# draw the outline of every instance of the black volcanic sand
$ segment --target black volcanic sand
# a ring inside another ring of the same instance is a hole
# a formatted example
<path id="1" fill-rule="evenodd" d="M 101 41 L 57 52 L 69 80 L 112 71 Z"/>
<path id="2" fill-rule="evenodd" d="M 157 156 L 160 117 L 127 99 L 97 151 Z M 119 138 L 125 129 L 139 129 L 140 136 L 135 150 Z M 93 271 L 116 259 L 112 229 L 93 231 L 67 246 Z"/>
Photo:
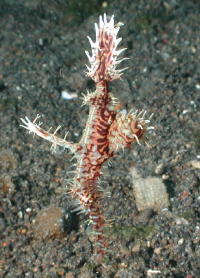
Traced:
<path id="1" fill-rule="evenodd" d="M 51 1 L 0 0 L 0 123 L 1 127 L 0 140 L 0 193 L 1 197 L 0 218 L 1 241 L 0 258 L 1 277 L 12 278 L 30 277 L 99 278 L 133 278 L 152 277 L 195 278 L 200 277 L 199 213 L 200 197 L 199 191 L 200 171 L 200 33 L 200 2 L 181 0 L 160 1 L 154 0 L 133 1 L 119 0 L 101 3 L 96 11 L 93 6 L 95 1 L 82 1 L 82 6 L 69 6 L 65 0 Z M 125 109 L 146 109 L 148 115 L 155 113 L 151 123 L 156 129 L 148 135 L 148 146 L 135 144 L 132 149 L 120 153 L 112 159 L 112 165 L 104 170 L 102 187 L 110 193 L 110 197 L 105 196 L 102 200 L 102 209 L 107 219 L 111 219 L 114 225 L 105 231 L 110 241 L 108 253 L 102 263 L 95 262 L 93 255 L 93 238 L 86 216 L 72 213 L 75 203 L 68 194 L 67 179 L 71 175 L 67 172 L 74 169 L 70 153 L 59 148 L 55 154 L 50 151 L 50 144 L 39 138 L 35 138 L 19 126 L 21 117 L 29 116 L 32 121 L 39 112 L 45 129 L 62 125 L 59 135 L 64 136 L 65 132 L 69 131 L 68 139 L 75 142 L 79 140 L 88 115 L 88 106 L 81 107 L 81 93 L 94 88 L 94 84 L 84 74 L 87 61 L 84 50 L 90 48 L 86 35 L 94 36 L 94 23 L 105 10 L 108 15 L 115 14 L 116 22 L 121 21 L 126 25 L 121 28 L 120 34 L 123 38 L 122 46 L 128 48 L 125 54 L 130 60 L 124 61 L 122 67 L 129 66 L 122 80 L 113 82 L 110 89 L 121 101 Z M 169 208 L 158 212 L 147 210 L 138 213 L 133 192 L 133 182 L 130 170 L 134 166 L 143 178 L 149 176 L 162 178 L 169 196 Z M 73 94 L 74 98 L 69 100 L 62 97 L 63 90 Z M 91 14 L 88 6 L 83 8 L 86 3 L 91 2 Z"/>

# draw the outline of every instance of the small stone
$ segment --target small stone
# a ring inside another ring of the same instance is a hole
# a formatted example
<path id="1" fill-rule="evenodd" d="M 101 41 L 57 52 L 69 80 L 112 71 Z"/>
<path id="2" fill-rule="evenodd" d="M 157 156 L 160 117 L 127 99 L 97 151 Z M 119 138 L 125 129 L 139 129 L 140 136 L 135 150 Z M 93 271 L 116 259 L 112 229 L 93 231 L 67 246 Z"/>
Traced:
<path id="1" fill-rule="evenodd" d="M 161 179 L 156 177 L 151 177 L 143 178 L 139 175 L 138 171 L 134 168 L 133 169 L 132 167 L 131 172 L 133 179 L 134 197 L 135 195 L 136 204 L 138 211 L 142 211 L 146 209 L 151 209 L 157 212 L 169 206 L 168 194 L 167 194 L 165 186 Z"/>
<path id="2" fill-rule="evenodd" d="M 158 255 L 161 253 L 162 248 L 160 247 L 154 249 L 154 253 Z"/>
<path id="3" fill-rule="evenodd" d="M 5 196 L 9 193 L 13 191 L 14 191 L 14 184 L 12 182 L 11 176 L 5 175 L 4 175 L 0 177 L 0 195 L 1 193 L 4 197 Z"/>
<path id="4" fill-rule="evenodd" d="M 178 245 L 182 245 L 184 243 L 184 239 L 182 238 L 178 241 Z"/>
<path id="5" fill-rule="evenodd" d="M 21 211 L 18 212 L 18 216 L 21 220 L 23 217 L 23 212 Z"/>
<path id="6" fill-rule="evenodd" d="M 26 211 L 28 213 L 32 211 L 32 209 L 31 208 L 27 208 Z"/>
<path id="7" fill-rule="evenodd" d="M 63 217 L 63 213 L 61 209 L 57 207 L 49 207 L 41 210 L 38 214 L 36 218 L 34 223 L 32 225 L 33 232 L 35 237 L 39 239 L 54 238 L 59 238 L 63 237 L 64 233 Z"/>
<path id="8" fill-rule="evenodd" d="M 189 223 L 185 218 L 181 217 L 176 217 L 175 219 L 175 223 L 178 225 L 189 225 Z"/>
<path id="9" fill-rule="evenodd" d="M 159 270 L 154 270 L 151 269 L 147 270 L 147 277 L 153 277 L 151 278 L 156 277 L 157 274 L 161 274 L 161 271 Z"/>
<path id="10" fill-rule="evenodd" d="M 138 253 L 140 250 L 141 246 L 140 242 L 136 242 L 132 248 L 131 251 L 134 253 Z"/>
<path id="11" fill-rule="evenodd" d="M 78 97 L 79 96 L 75 93 L 69 93 L 69 92 L 65 90 L 61 92 L 61 95 L 62 99 L 69 100 L 73 99 Z"/>
<path id="12" fill-rule="evenodd" d="M 163 174 L 162 177 L 163 182 L 164 180 L 168 180 L 169 179 L 169 175 Z"/>
<path id="13" fill-rule="evenodd" d="M 196 49 L 193 45 L 191 48 L 192 53 L 196 53 Z"/>
<path id="14" fill-rule="evenodd" d="M 160 164 L 156 166 L 155 171 L 156 174 L 159 175 L 157 174 L 162 174 L 164 166 L 163 162 L 162 164 L 161 162 Z"/>
<path id="15" fill-rule="evenodd" d="M 187 165 L 192 167 L 196 169 L 200 169 L 200 161 L 196 160 L 192 160 L 188 162 Z"/>

